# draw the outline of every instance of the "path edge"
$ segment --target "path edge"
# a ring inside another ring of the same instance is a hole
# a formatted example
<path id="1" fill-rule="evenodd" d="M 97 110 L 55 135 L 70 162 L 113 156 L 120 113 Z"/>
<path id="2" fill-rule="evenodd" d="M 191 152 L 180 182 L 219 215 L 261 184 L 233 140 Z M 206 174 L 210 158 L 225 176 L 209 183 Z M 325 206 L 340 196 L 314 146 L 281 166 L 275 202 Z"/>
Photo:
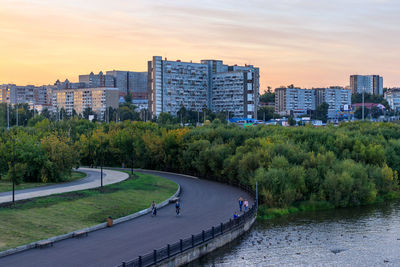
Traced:
<path id="1" fill-rule="evenodd" d="M 73 238 L 75 233 L 80 232 L 84 232 L 88 233 L 102 229 L 107 228 L 107 222 L 85 228 L 73 231 L 66 234 L 55 236 L 50 238 L 37 241 L 24 245 L 14 248 L 3 251 L 0 252 L 0 258 L 14 254 L 34 248 L 36 248 L 40 242 L 52 242 L 52 243 L 60 241 L 71 238 Z M 118 218 L 113 221 L 113 224 L 119 224 L 136 218 L 147 214 L 151 212 L 151 207 L 140 211 L 123 217 Z M 158 209 L 167 206 L 171 200 L 179 196 L 181 192 L 181 188 L 180 184 L 175 183 L 178 185 L 178 188 L 174 195 L 169 198 L 161 203 L 157 204 L 156 206 Z"/>

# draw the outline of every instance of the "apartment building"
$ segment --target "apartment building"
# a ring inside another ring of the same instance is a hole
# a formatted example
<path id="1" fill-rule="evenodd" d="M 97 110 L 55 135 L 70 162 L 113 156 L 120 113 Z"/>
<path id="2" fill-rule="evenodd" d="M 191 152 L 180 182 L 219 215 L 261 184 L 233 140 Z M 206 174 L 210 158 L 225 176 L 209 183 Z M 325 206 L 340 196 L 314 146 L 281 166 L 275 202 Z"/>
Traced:
<path id="1" fill-rule="evenodd" d="M 354 94 L 360 94 L 363 92 L 368 94 L 379 95 L 383 95 L 383 77 L 382 77 L 378 75 L 351 75 L 350 78 L 350 87 L 353 95 Z"/>
<path id="2" fill-rule="evenodd" d="M 332 119 L 339 118 L 342 113 L 350 111 L 351 107 L 351 90 L 340 87 L 331 87 L 329 88 L 318 88 L 314 89 L 316 93 L 316 108 L 320 105 L 325 102 L 329 105 L 328 112 L 328 118 Z"/>
<path id="3" fill-rule="evenodd" d="M 292 115 L 296 116 L 306 114 L 311 110 L 315 110 L 316 106 L 315 90 L 311 89 L 289 88 L 276 88 L 275 91 L 275 113 L 283 115 Z"/>
<path id="4" fill-rule="evenodd" d="M 102 87 L 98 88 L 92 88 L 70 89 L 57 90 L 53 92 L 54 96 L 53 101 L 54 108 L 57 110 L 64 109 L 68 115 L 72 115 L 74 110 L 75 110 L 77 114 L 82 114 L 87 108 L 91 108 L 93 112 L 97 114 L 99 120 L 104 120 L 106 110 L 110 107 L 114 108 L 118 108 L 118 100 L 119 90 L 116 88 L 109 88 Z"/>
<path id="5" fill-rule="evenodd" d="M 199 63 L 162 60 L 161 56 L 154 56 L 152 60 L 148 62 L 149 109 L 153 116 L 157 116 L 164 111 L 175 115 L 181 107 L 195 111 L 201 111 L 205 108 L 210 109 L 214 112 L 228 112 L 235 117 L 243 117 L 256 118 L 256 107 L 258 103 L 259 81 L 259 69 L 252 66 L 230 66 L 226 65 L 220 60 L 203 60 Z"/>
<path id="6" fill-rule="evenodd" d="M 254 96 L 253 83 L 253 73 L 250 71 L 228 71 L 230 72 L 218 73 L 212 77 L 211 109 L 214 112 L 228 112 L 235 117 L 241 117 L 256 118 L 256 97 Z"/>
<path id="7" fill-rule="evenodd" d="M 99 74 L 94 74 L 92 71 L 90 74 L 86 75 L 79 75 L 79 82 L 84 84 L 86 88 L 91 88 L 106 87 L 110 88 L 111 87 L 115 87 L 114 80 L 113 76 L 108 75 L 104 75 L 102 71 L 100 71 Z"/>
<path id="8" fill-rule="evenodd" d="M 26 103 L 34 105 L 48 105 L 49 103 L 48 95 L 48 91 L 46 86 L 36 86 L 32 85 L 22 86 L 18 86 L 14 84 L 5 84 L 0 86 L 0 102 L 7 102 L 11 104 L 17 104 Z"/>
<path id="9" fill-rule="evenodd" d="M 132 95 L 132 99 L 148 99 L 147 81 L 148 73 L 146 72 L 137 72 L 127 71 L 113 70 L 111 71 L 107 71 L 105 75 L 113 77 L 114 81 L 114 87 L 118 88 L 122 92 L 125 94 L 129 91 Z"/>
<path id="10" fill-rule="evenodd" d="M 384 98 L 386 99 L 391 109 L 396 111 L 400 111 L 400 88 L 392 88 L 385 92 Z"/>
<path id="11" fill-rule="evenodd" d="M 10 87 L 15 85 L 6 84 L 2 84 L 1 86 L 0 84 L 0 103 L 9 103 L 10 101 Z"/>

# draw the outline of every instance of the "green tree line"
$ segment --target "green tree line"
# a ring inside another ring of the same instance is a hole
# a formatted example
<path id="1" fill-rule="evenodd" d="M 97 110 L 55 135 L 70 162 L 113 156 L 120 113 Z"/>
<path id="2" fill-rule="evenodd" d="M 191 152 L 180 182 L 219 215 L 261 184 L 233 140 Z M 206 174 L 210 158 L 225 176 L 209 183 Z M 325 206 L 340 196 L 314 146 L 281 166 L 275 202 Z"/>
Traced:
<path id="1" fill-rule="evenodd" d="M 200 127 L 181 127 L 177 124 L 160 124 L 149 122 L 93 123 L 83 120 L 74 119 L 57 122 L 42 119 L 30 127 L 22 127 L 14 128 L 8 132 L 4 129 L 0 134 L 0 171 L 4 176 L 9 173 L 14 154 L 20 179 L 31 181 L 59 181 L 77 164 L 99 166 L 103 161 L 105 166 L 119 166 L 163 170 L 190 174 L 227 183 L 239 182 L 254 187 L 258 181 L 261 202 L 268 207 L 286 207 L 306 201 L 317 201 L 328 202 L 337 207 L 357 206 L 375 202 L 380 198 L 394 196 L 399 192 L 398 174 L 400 170 L 400 125 L 392 123 L 346 123 L 337 127 L 331 126 L 316 128 L 310 126 L 302 127 L 259 126 L 254 128 L 241 128 L 237 126 L 224 124 L 216 120 L 211 124 Z"/>

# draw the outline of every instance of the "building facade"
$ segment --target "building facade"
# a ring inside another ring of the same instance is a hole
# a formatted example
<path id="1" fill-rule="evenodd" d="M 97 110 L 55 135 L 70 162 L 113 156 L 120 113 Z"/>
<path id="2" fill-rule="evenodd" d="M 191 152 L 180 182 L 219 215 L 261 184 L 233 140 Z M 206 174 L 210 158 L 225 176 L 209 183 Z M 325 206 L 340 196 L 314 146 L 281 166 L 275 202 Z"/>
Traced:
<path id="1" fill-rule="evenodd" d="M 83 87 L 90 88 L 109 87 L 107 88 L 115 87 L 114 80 L 114 78 L 110 75 L 104 75 L 102 71 L 100 71 L 99 74 L 94 74 L 92 71 L 90 74 L 86 75 L 79 75 L 79 83 L 85 84 L 84 85 Z"/>
<path id="2" fill-rule="evenodd" d="M 133 99 L 148 99 L 147 80 L 148 72 L 137 72 L 127 71 L 113 70 L 111 71 L 107 71 L 105 75 L 112 77 L 114 81 L 114 85 L 112 87 L 118 88 L 122 94 L 131 93 Z"/>
<path id="3" fill-rule="evenodd" d="M 275 91 L 275 113 L 282 115 L 292 115 L 296 116 L 306 114 L 310 111 L 315 110 L 316 106 L 316 100 L 315 93 L 316 93 L 314 89 L 287 88 L 276 88 Z"/>
<path id="4" fill-rule="evenodd" d="M 224 65 L 222 61 L 218 60 L 203 60 L 199 63 L 162 60 L 160 56 L 155 56 L 148 64 L 149 110 L 153 116 L 157 116 L 164 111 L 174 115 L 184 106 L 187 110 L 200 111 L 206 108 L 214 112 L 226 112 L 232 114 L 230 116 L 255 118 L 257 112 L 259 85 L 259 69 L 252 66 L 232 66 Z"/>
<path id="5" fill-rule="evenodd" d="M 385 92 L 384 98 L 386 99 L 391 109 L 396 111 L 400 111 L 400 88 L 392 88 Z"/>
<path id="6" fill-rule="evenodd" d="M 332 87 L 328 88 L 319 88 L 315 89 L 316 94 L 316 107 L 320 106 L 324 102 L 329 105 L 328 112 L 328 118 L 332 119 L 340 117 L 343 113 L 350 111 L 351 107 L 351 90 L 346 89 L 339 87 Z"/>
<path id="7" fill-rule="evenodd" d="M 70 89 L 58 90 L 54 91 L 53 104 L 55 109 L 58 110 L 64 109 L 67 115 L 72 115 L 74 110 L 78 114 L 82 114 L 87 108 L 91 108 L 93 112 L 97 114 L 99 120 L 104 120 L 106 110 L 110 107 L 114 108 L 118 108 L 118 97 L 119 93 L 118 89 L 114 88 L 108 88 L 102 87 L 100 88 L 92 88 Z"/>
<path id="8" fill-rule="evenodd" d="M 383 95 L 383 79 L 381 76 L 377 75 L 351 75 L 350 78 L 350 87 L 353 95 L 354 94 L 360 94 L 364 92 L 365 93 L 375 95 Z"/>

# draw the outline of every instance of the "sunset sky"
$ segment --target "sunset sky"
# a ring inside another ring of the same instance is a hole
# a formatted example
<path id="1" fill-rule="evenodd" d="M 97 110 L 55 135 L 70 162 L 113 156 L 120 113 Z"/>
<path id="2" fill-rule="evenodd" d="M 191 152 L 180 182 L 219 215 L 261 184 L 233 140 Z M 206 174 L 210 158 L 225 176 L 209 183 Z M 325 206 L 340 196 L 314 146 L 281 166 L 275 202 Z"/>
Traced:
<path id="1" fill-rule="evenodd" d="M 262 91 L 268 86 L 274 87 L 291 84 L 302 87 L 319 87 L 333 85 L 348 86 L 350 74 L 381 74 L 384 78 L 384 87 L 400 87 L 400 1 L 396 0 L 249 0 L 245 1 L 229 0 L 142 0 L 115 0 L 111 1 L 99 0 L 34 0 L 28 1 L 0 0 L 0 83 L 33 84 L 38 85 L 54 83 L 56 79 L 77 81 L 78 75 L 115 69 L 122 70 L 147 71 L 147 61 L 157 55 L 173 60 L 193 61 L 198 62 L 205 58 L 221 59 L 228 64 L 252 64 L 260 68 Z"/>

